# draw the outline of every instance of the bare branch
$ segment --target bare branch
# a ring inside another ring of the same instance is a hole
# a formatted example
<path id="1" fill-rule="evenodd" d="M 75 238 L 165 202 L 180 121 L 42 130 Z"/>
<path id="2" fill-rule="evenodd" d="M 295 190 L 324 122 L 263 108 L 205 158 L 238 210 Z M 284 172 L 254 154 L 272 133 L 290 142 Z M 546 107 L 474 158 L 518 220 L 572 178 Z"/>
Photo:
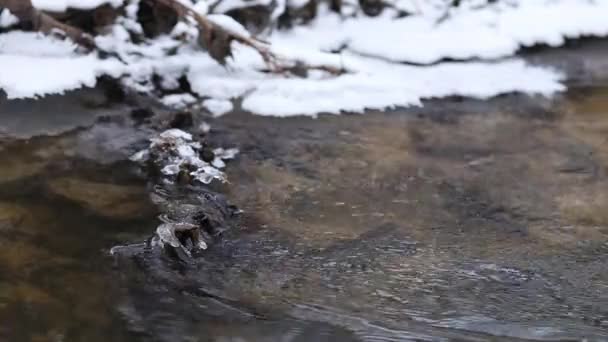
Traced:
<path id="1" fill-rule="evenodd" d="M 0 0 L 0 7 L 6 8 L 22 22 L 31 24 L 33 30 L 39 31 L 48 34 L 52 34 L 60 32 L 78 44 L 88 49 L 92 49 L 94 47 L 94 43 L 92 37 L 76 27 L 62 23 L 58 21 L 49 15 L 42 12 L 34 8 L 30 0 Z"/>
<path id="2" fill-rule="evenodd" d="M 294 69 L 321 70 L 336 75 L 343 74 L 347 70 L 328 65 L 311 65 L 302 60 L 298 59 L 289 60 L 277 56 L 270 48 L 269 44 L 251 36 L 245 36 L 235 32 L 229 31 L 214 23 L 205 16 L 197 12 L 188 6 L 176 0 L 153 0 L 158 3 L 166 6 L 172 9 L 182 18 L 192 18 L 199 26 L 202 30 L 200 40 L 201 45 L 207 48 L 209 54 L 221 64 L 225 64 L 225 60 L 230 54 L 230 42 L 235 41 L 254 49 L 258 52 L 271 72 L 276 73 L 283 73 L 290 72 L 295 74 Z"/>

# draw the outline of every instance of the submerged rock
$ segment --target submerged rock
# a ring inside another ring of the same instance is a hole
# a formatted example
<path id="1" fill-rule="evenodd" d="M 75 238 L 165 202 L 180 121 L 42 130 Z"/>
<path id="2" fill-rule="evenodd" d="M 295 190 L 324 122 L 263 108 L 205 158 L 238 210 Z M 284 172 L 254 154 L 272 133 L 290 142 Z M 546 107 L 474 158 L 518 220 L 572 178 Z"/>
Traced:
<path id="1" fill-rule="evenodd" d="M 224 196 L 214 193 L 199 187 L 193 189 L 191 195 L 177 199 L 172 197 L 165 191 L 161 190 L 152 194 L 153 201 L 158 204 L 163 213 L 161 217 L 162 224 L 156 229 L 156 243 L 173 248 L 182 259 L 182 252 L 189 257 L 193 251 L 207 249 L 209 243 L 229 227 L 229 220 L 239 213 L 238 209 L 228 203 Z"/>
<path id="2" fill-rule="evenodd" d="M 173 188 L 169 185 L 155 187 L 155 191 L 150 194 L 152 202 L 156 204 L 162 213 L 159 217 L 161 224 L 157 227 L 154 236 L 146 243 L 150 247 L 161 247 L 172 256 L 176 257 L 182 261 L 189 262 L 195 252 L 207 249 L 211 243 L 230 227 L 232 219 L 236 217 L 240 212 L 237 208 L 229 203 L 222 195 L 214 193 L 203 187 Z M 111 250 L 111 254 L 124 255 L 137 254 L 143 252 L 141 244 L 126 246 L 116 246 Z"/>

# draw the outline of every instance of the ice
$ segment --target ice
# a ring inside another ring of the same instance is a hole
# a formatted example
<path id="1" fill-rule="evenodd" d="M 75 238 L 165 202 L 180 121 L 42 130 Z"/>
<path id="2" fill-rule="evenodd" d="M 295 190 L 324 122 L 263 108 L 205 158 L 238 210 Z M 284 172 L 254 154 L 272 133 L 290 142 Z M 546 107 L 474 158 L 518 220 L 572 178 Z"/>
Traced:
<path id="1" fill-rule="evenodd" d="M 192 136 L 191 134 L 179 129 L 170 129 L 165 131 L 160 134 L 160 138 L 165 139 L 180 139 L 188 141 L 192 141 Z"/>
<path id="2" fill-rule="evenodd" d="M 151 161 L 159 167 L 162 174 L 166 176 L 169 182 L 175 181 L 180 172 L 187 172 L 193 179 L 205 184 L 210 184 L 213 180 L 226 181 L 226 176 L 222 170 L 226 165 L 225 160 L 233 159 L 238 153 L 238 149 L 229 149 L 217 148 L 213 150 L 214 154 L 214 159 L 207 163 L 199 157 L 203 148 L 200 142 L 194 141 L 191 134 L 178 129 L 170 129 L 161 133 L 156 137 L 151 139 L 150 147 L 134 154 L 130 159 L 135 162 L 146 164 Z"/>

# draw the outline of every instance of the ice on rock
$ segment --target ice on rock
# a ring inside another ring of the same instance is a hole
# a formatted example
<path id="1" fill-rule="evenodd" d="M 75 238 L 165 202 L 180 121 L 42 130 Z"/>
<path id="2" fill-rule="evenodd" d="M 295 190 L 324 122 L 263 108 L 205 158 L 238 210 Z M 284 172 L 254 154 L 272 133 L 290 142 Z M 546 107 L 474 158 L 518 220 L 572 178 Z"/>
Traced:
<path id="1" fill-rule="evenodd" d="M 172 181 L 181 172 L 187 172 L 194 179 L 202 183 L 207 184 L 211 183 L 213 180 L 226 181 L 226 177 L 222 169 L 226 166 L 224 161 L 234 158 L 239 151 L 233 148 L 229 149 L 217 148 L 213 150 L 215 158 L 209 163 L 205 162 L 199 157 L 203 146 L 197 141 L 193 141 L 192 135 L 179 129 L 171 129 L 163 132 L 157 137 L 151 139 L 151 143 L 149 148 L 138 152 L 131 157 L 132 161 L 143 163 L 151 161 L 160 167 L 162 173 Z"/>
<path id="2" fill-rule="evenodd" d="M 163 132 L 158 136 L 163 139 L 182 139 L 187 141 L 191 141 L 192 140 L 192 136 L 191 134 L 179 129 L 170 129 Z"/>

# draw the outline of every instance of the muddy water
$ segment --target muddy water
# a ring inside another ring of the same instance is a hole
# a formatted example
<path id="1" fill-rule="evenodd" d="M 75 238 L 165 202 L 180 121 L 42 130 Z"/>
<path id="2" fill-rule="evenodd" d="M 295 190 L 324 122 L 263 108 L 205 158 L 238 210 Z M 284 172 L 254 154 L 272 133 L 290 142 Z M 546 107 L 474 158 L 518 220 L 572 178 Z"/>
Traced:
<path id="1" fill-rule="evenodd" d="M 454 98 L 428 102 L 423 108 L 365 115 L 321 116 L 315 120 L 307 118 L 277 119 L 234 113 L 216 120 L 211 137 L 217 145 L 240 147 L 241 155 L 228 165 L 230 184 L 212 187 L 245 211 L 224 236 L 191 264 L 181 263 L 137 244 L 130 255 L 111 257 L 107 251 L 118 244 L 143 242 L 157 226 L 156 209 L 148 200 L 149 183 L 125 158 L 144 144 L 148 132 L 125 121 L 105 121 L 58 135 L 20 140 L 4 139 L 0 151 L 0 341 L 402 341 L 406 340 L 503 341 L 536 340 L 608 340 L 608 144 L 608 88 L 579 88 L 554 99 L 509 95 L 485 102 Z"/>

